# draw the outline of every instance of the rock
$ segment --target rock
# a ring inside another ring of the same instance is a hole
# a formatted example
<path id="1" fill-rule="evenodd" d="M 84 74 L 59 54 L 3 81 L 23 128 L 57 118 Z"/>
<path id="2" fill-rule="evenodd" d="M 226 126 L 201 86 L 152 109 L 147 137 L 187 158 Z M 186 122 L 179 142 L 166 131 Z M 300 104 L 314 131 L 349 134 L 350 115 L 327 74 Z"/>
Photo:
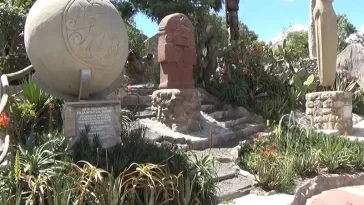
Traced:
<path id="1" fill-rule="evenodd" d="M 320 92 L 310 93 L 306 94 L 306 115 L 310 125 L 312 125 L 315 129 L 332 130 L 338 130 L 342 133 L 346 131 L 350 132 L 353 126 L 352 119 L 352 96 L 351 92 L 337 91 L 328 91 L 324 92 Z M 314 104 L 313 108 L 309 108 L 311 104 Z"/>
<path id="2" fill-rule="evenodd" d="M 338 54 L 337 59 L 337 73 L 342 76 L 348 78 L 358 78 L 358 83 L 362 88 L 364 85 L 364 47 L 360 44 L 350 44 L 340 53 Z"/>
<path id="3" fill-rule="evenodd" d="M 91 82 L 88 90 L 91 95 L 103 91 L 110 87 L 119 77 L 122 74 L 128 53 L 128 38 L 125 25 L 119 13 L 109 0 L 96 0 L 92 1 L 72 0 L 38 0 L 31 8 L 27 17 L 24 32 L 24 38 L 26 50 L 29 58 L 36 72 L 35 76 L 43 82 L 41 86 L 43 88 L 71 96 L 78 96 L 80 85 L 80 71 L 88 68 L 91 72 Z M 89 28 L 89 32 L 84 32 L 82 28 Z M 107 36 L 110 38 L 103 38 Z"/>
<path id="4" fill-rule="evenodd" d="M 161 122 L 169 127 L 174 131 L 185 133 L 189 131 L 198 131 L 201 127 L 201 122 L 202 118 L 200 112 L 201 108 L 200 99 L 200 92 L 195 89 L 162 89 L 154 92 L 152 96 L 152 104 L 155 109 L 157 109 L 157 119 Z"/>

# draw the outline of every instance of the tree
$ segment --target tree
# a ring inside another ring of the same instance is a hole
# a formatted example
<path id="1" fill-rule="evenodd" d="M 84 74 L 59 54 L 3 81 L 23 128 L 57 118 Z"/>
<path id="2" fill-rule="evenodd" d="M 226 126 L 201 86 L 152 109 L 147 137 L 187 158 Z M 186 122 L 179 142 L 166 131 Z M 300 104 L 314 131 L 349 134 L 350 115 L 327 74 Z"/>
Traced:
<path id="1" fill-rule="evenodd" d="M 338 51 L 341 52 L 348 44 L 346 41 L 351 34 L 357 33 L 357 30 L 354 25 L 349 22 L 348 17 L 344 14 L 341 14 L 337 15 L 338 34 Z"/>
<path id="2" fill-rule="evenodd" d="M 301 58 L 305 58 L 309 56 L 308 36 L 308 32 L 306 31 L 295 31 L 288 33 L 288 34 L 286 38 L 286 44 L 285 51 L 286 49 L 288 59 L 287 60 L 291 61 L 295 61 Z"/>
<path id="3" fill-rule="evenodd" d="M 310 58 L 314 58 L 317 57 L 316 48 L 316 43 L 315 26 L 315 20 L 313 15 L 313 11 L 316 4 L 316 0 L 310 0 L 309 9 L 309 20 L 308 35 L 309 53 Z"/>

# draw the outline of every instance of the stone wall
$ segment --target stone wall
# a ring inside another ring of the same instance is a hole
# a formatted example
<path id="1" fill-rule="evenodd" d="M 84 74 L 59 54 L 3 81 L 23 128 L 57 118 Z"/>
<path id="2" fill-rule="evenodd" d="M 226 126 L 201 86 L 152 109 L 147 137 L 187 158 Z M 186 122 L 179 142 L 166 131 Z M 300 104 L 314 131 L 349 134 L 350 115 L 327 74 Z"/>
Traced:
<path id="1" fill-rule="evenodd" d="M 166 125 L 174 131 L 185 133 L 189 132 L 198 131 L 201 129 L 201 122 L 202 118 L 200 112 L 201 108 L 200 97 L 200 92 L 196 89 L 162 89 L 154 92 L 152 96 L 152 103 L 153 107 L 157 110 L 157 120 Z"/>
<path id="2" fill-rule="evenodd" d="M 332 130 L 338 130 L 341 132 L 347 131 L 350 132 L 352 127 L 352 92 L 336 91 L 329 91 L 327 92 L 318 92 L 310 93 L 306 94 L 306 115 L 309 122 L 313 127 L 317 129 Z"/>
<path id="3" fill-rule="evenodd" d="M 317 58 L 312 59 L 308 58 L 304 59 L 303 59 L 297 64 L 299 64 L 298 66 L 303 69 L 307 71 L 308 74 L 311 74 L 318 75 L 318 71 Z"/>

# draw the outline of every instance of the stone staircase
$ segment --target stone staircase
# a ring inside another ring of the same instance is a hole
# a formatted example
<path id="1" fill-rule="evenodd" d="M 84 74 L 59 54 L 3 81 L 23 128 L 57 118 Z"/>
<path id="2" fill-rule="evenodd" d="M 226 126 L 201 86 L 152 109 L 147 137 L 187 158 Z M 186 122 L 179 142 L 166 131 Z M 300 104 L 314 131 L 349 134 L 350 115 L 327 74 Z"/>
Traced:
<path id="1" fill-rule="evenodd" d="M 132 112 L 133 114 L 133 120 L 143 119 L 148 118 L 152 118 L 156 116 L 156 112 L 152 109 L 152 103 L 151 96 L 156 89 L 157 91 L 157 89 L 150 85 L 133 85 L 135 86 L 131 86 L 132 92 L 127 95 L 121 99 L 121 102 L 122 108 L 126 109 Z"/>
<path id="2" fill-rule="evenodd" d="M 197 133 L 191 133 L 189 139 L 189 136 L 173 132 L 168 128 L 161 125 L 150 124 L 150 122 L 157 123 L 155 119 L 151 119 L 156 117 L 156 113 L 151 106 L 151 96 L 156 88 L 145 86 L 132 86 L 132 94 L 125 96 L 122 100 L 123 107 L 133 112 L 135 116 L 134 120 L 148 127 L 146 136 L 155 140 L 158 142 L 167 141 L 180 144 L 192 148 L 194 153 L 200 158 L 207 155 L 214 157 L 216 160 L 217 177 L 215 179 L 218 192 L 217 195 L 219 201 L 222 202 L 248 195 L 253 188 L 254 177 L 248 173 L 241 170 L 234 163 L 237 153 L 233 153 L 240 141 L 251 139 L 265 129 L 265 124 L 262 117 L 254 115 L 242 107 L 235 107 L 227 105 L 221 105 L 215 97 L 202 90 L 200 91 L 202 95 L 201 102 L 201 114 L 207 123 L 204 129 Z M 213 139 L 209 139 L 209 135 L 212 130 Z"/>
<path id="3" fill-rule="evenodd" d="M 217 177 L 215 178 L 217 190 L 217 199 L 219 203 L 225 202 L 229 200 L 235 199 L 249 194 L 254 187 L 254 177 L 248 173 L 241 170 L 234 162 L 236 156 L 233 156 L 238 153 L 233 154 L 233 150 L 236 150 L 236 146 L 227 145 L 220 148 L 213 148 L 205 150 L 197 151 L 193 151 L 197 156 L 199 158 L 208 155 L 214 158 L 216 161 L 215 167 L 217 171 Z"/>

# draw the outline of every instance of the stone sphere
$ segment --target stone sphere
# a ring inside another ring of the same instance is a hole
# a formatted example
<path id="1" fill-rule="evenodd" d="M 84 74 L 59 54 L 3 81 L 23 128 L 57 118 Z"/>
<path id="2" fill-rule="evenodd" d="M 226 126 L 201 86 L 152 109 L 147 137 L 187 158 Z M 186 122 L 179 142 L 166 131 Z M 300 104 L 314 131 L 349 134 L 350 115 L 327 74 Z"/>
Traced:
<path id="1" fill-rule="evenodd" d="M 106 89 L 122 74 L 128 53 L 128 39 L 125 25 L 117 10 L 109 0 L 37 0 L 30 10 L 25 24 L 24 37 L 25 45 L 28 56 L 36 72 L 36 76 L 52 89 L 66 95 L 77 96 L 79 92 L 80 80 L 80 74 L 82 69 L 90 69 L 92 74 L 91 83 L 89 90 L 90 94 L 98 93 Z"/>

